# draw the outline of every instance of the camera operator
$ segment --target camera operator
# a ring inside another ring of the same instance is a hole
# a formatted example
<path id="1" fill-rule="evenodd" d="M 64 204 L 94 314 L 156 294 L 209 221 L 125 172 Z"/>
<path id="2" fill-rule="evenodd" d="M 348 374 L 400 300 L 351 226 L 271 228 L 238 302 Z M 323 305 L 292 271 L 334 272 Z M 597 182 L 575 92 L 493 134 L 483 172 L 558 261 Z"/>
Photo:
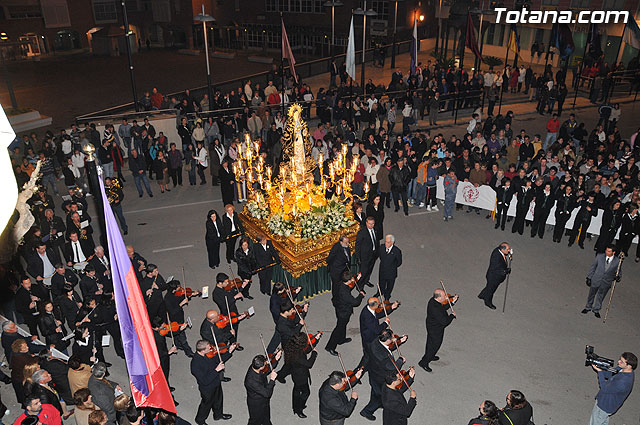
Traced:
<path id="1" fill-rule="evenodd" d="M 609 417 L 617 412 L 631 392 L 634 380 L 634 371 L 637 367 L 638 361 L 637 356 L 629 352 L 623 352 L 618 362 L 618 366 L 614 372 L 610 371 L 606 371 L 592 364 L 592 367 L 597 373 L 600 389 L 595 398 L 596 402 L 593 408 L 589 425 L 608 425 L 609 421 Z"/>

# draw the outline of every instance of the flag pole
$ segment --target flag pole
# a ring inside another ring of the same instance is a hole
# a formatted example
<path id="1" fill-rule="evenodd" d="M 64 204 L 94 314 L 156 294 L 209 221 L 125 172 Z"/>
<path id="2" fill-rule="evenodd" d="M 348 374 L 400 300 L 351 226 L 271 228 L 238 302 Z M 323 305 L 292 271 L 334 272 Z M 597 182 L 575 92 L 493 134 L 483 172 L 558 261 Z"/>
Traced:
<path id="1" fill-rule="evenodd" d="M 513 32 L 511 28 L 510 27 L 508 41 L 506 50 L 506 54 L 504 63 L 505 69 L 506 71 L 507 62 L 508 64 L 509 49 L 511 38 Z M 505 88 L 502 86 L 506 83 L 503 82 L 500 88 L 500 93 L 499 106 L 498 115 L 500 115 L 504 90 Z M 507 78 L 507 85 L 508 83 L 509 75 Z M 503 74 L 504 76 L 504 72 L 503 70 Z"/>
<path id="2" fill-rule="evenodd" d="M 456 93 L 454 123 L 457 123 L 458 112 L 459 106 L 459 98 L 462 85 L 462 80 L 464 72 L 464 59 L 466 47 L 466 41 L 467 37 L 468 25 L 469 22 L 467 18 L 467 25 L 464 27 L 462 41 L 462 52 L 460 58 L 460 64 L 459 69 L 460 67 L 458 82 L 458 89 Z"/>
<path id="3" fill-rule="evenodd" d="M 282 109 L 283 121 L 285 118 L 285 79 L 284 50 L 284 40 L 285 30 L 283 18 L 283 14 L 284 13 L 280 12 L 282 30 L 281 31 L 281 58 L 282 80 L 282 100 L 281 98 L 282 105 Z"/>

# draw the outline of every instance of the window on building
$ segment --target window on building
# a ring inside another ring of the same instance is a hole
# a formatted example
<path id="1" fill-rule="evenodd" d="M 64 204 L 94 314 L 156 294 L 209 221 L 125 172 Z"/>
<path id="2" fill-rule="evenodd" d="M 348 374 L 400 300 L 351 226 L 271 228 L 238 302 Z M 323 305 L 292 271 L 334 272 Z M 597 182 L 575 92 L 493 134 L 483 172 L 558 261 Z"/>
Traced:
<path id="1" fill-rule="evenodd" d="M 41 9 L 39 5 L 26 5 L 22 6 L 7 6 L 8 19 L 23 19 L 38 18 L 42 17 Z"/>
<path id="2" fill-rule="evenodd" d="M 570 8 L 574 9 L 589 9 L 591 0 L 571 0 Z"/>
<path id="3" fill-rule="evenodd" d="M 325 0 L 265 0 L 265 10 L 268 12 L 280 12 L 303 13 L 314 13 L 321 14 L 326 12 L 324 5 Z"/>
<path id="4" fill-rule="evenodd" d="M 41 6 L 46 28 L 53 28 L 68 27 L 71 25 L 70 20 L 67 0 L 41 0 Z"/>
<path id="5" fill-rule="evenodd" d="M 605 10 L 627 10 L 624 8 L 626 0 L 603 0 L 602 5 L 602 9 Z"/>
<path id="6" fill-rule="evenodd" d="M 301 0 L 289 0 L 290 13 L 291 12 L 297 13 L 301 12 Z"/>
<path id="7" fill-rule="evenodd" d="M 152 13 L 154 22 L 171 22 L 171 9 L 170 5 L 169 0 L 157 0 L 152 3 Z"/>
<path id="8" fill-rule="evenodd" d="M 558 6 L 559 4 L 559 0 L 542 0 L 541 3 L 544 6 Z"/>
<path id="9" fill-rule="evenodd" d="M 93 0 L 93 10 L 95 23 L 110 23 L 118 21 L 117 10 L 116 5 L 114 0 Z"/>
<path id="10" fill-rule="evenodd" d="M 385 20 L 389 20 L 389 6 L 390 2 L 382 0 L 378 1 L 379 0 L 373 0 L 371 5 L 371 9 L 375 11 L 378 15 L 374 19 Z"/>
<path id="11" fill-rule="evenodd" d="M 505 42 L 505 25 L 495 24 L 497 25 L 489 25 L 486 34 L 485 39 L 485 43 L 488 45 L 502 46 Z"/>

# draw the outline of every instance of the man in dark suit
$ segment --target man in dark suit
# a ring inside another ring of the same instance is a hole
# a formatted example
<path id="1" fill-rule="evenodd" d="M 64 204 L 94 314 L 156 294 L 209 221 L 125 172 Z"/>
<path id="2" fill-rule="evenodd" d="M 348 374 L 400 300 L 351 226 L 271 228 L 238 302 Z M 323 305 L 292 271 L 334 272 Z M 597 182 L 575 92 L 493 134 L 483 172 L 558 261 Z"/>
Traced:
<path id="1" fill-rule="evenodd" d="M 36 251 L 31 256 L 28 261 L 27 268 L 27 272 L 38 282 L 42 282 L 44 278 L 52 276 L 55 272 L 55 268 L 54 265 L 60 262 L 58 255 L 52 250 L 47 248 L 46 243 L 41 243 L 36 247 Z"/>
<path id="2" fill-rule="evenodd" d="M 49 247 L 53 248 L 57 252 L 63 249 L 64 241 L 64 232 L 66 231 L 66 227 L 61 217 L 54 215 L 53 209 L 46 209 L 44 215 L 45 218 L 40 222 L 41 233 L 44 239 L 48 237 L 47 243 Z"/>
<path id="3" fill-rule="evenodd" d="M 360 290 L 358 295 L 355 298 L 351 293 L 352 289 L 350 285 L 355 283 L 356 276 L 348 271 L 344 271 L 342 279 L 343 283 L 335 287 L 333 293 L 332 301 L 337 319 L 337 323 L 325 348 L 331 355 L 337 356 L 338 354 L 335 350 L 338 344 L 350 343 L 351 339 L 346 337 L 346 328 L 350 318 L 353 313 L 353 308 L 360 305 L 364 296 L 364 292 Z"/>
<path id="4" fill-rule="evenodd" d="M 244 233 L 243 225 L 237 213 L 235 213 L 235 207 L 231 204 L 225 205 L 226 214 L 224 214 L 222 218 L 223 236 L 226 241 L 226 255 L 227 263 L 231 264 L 234 259 L 236 241 L 240 235 Z"/>
<path id="5" fill-rule="evenodd" d="M 223 395 L 221 381 L 221 373 L 225 368 L 224 362 L 230 358 L 236 346 L 232 344 L 229 349 L 228 353 L 217 355 L 210 358 L 206 356 L 212 349 L 211 344 L 205 340 L 199 340 L 196 345 L 196 355 L 192 358 L 190 367 L 191 373 L 196 379 L 200 393 L 201 399 L 195 419 L 196 425 L 204 425 L 211 411 L 213 412 L 214 420 L 227 420 L 232 418 L 232 415 L 223 413 Z"/>
<path id="6" fill-rule="evenodd" d="M 62 263 L 58 263 L 54 266 L 56 267 L 56 272 L 51 279 L 51 298 L 55 301 L 58 297 L 62 295 L 66 295 L 65 286 L 69 285 L 73 287 L 78 284 L 79 281 L 77 276 L 70 270 L 65 268 Z"/>
<path id="7" fill-rule="evenodd" d="M 381 295 L 384 299 L 389 300 L 397 277 L 398 268 L 402 265 L 402 252 L 395 244 L 395 238 L 391 233 L 385 236 L 385 244 L 379 246 L 378 255 L 380 259 L 379 270 L 379 278 Z"/>
<path id="8" fill-rule="evenodd" d="M 375 340 L 381 332 L 389 326 L 390 322 L 384 311 L 376 312 L 376 310 L 380 305 L 379 299 L 375 297 L 370 297 L 367 302 L 367 304 L 361 311 L 359 319 L 361 339 L 363 348 L 363 356 L 358 366 L 364 366 L 366 371 L 370 356 L 369 349 L 371 342 Z M 390 308 L 395 309 L 398 307 L 398 303 L 394 302 Z M 385 318 L 381 324 L 380 322 L 381 318 Z"/>
<path id="9" fill-rule="evenodd" d="M 99 245 L 94 248 L 94 253 L 93 257 L 89 260 L 89 264 L 93 266 L 96 271 L 96 276 L 99 282 L 103 284 L 106 293 L 113 293 L 113 287 L 111 277 L 111 268 L 109 259 L 104 250 L 102 246 Z"/>
<path id="10" fill-rule="evenodd" d="M 375 411 L 382 406 L 381 394 L 383 385 L 385 385 L 385 378 L 389 372 L 395 372 L 396 368 L 401 369 L 405 362 L 405 358 L 401 356 L 396 360 L 393 356 L 391 349 L 395 342 L 392 331 L 386 328 L 370 346 L 370 351 L 371 355 L 369 365 L 369 379 L 371 390 L 370 401 L 359 414 L 372 422 L 376 420 L 374 415 Z"/>
<path id="11" fill-rule="evenodd" d="M 344 271 L 350 270 L 351 256 L 349 245 L 349 238 L 345 235 L 341 235 L 338 242 L 333 245 L 326 260 L 332 283 L 332 289 L 334 289 L 337 285 L 342 283 L 342 275 Z"/>
<path id="12" fill-rule="evenodd" d="M 265 235 L 259 235 L 259 244 L 254 245 L 253 250 L 254 257 L 255 259 L 256 269 L 259 269 L 258 274 L 260 282 L 260 292 L 266 295 L 270 295 L 272 274 L 273 270 L 272 266 L 280 261 L 280 258 L 271 241 L 267 239 Z"/>
<path id="13" fill-rule="evenodd" d="M 447 294 L 441 289 L 436 289 L 432 297 L 427 304 L 427 310 L 426 323 L 427 335 L 424 355 L 418 364 L 427 372 L 433 372 L 429 365 L 430 362 L 439 360 L 439 357 L 436 355 L 442 343 L 445 329 L 456 317 L 455 311 L 448 315 L 447 310 L 450 305 L 448 302 Z M 453 300 L 453 302 L 457 301 L 458 296 L 456 295 Z M 445 306 L 443 302 L 447 303 Z"/>
<path id="14" fill-rule="evenodd" d="M 590 288 L 585 308 L 581 311 L 583 315 L 593 310 L 595 317 L 600 318 L 599 312 L 601 308 L 603 300 L 614 281 L 620 282 L 621 275 L 617 273 L 618 266 L 620 259 L 614 255 L 614 250 L 612 246 L 608 246 L 603 254 L 597 254 L 595 259 L 590 269 L 586 279 L 587 284 Z"/>
<path id="15" fill-rule="evenodd" d="M 69 241 L 65 243 L 64 252 L 67 262 L 67 266 L 71 267 L 76 264 L 81 263 L 85 263 L 93 254 L 93 248 L 87 239 L 79 239 L 78 234 L 74 229 L 69 234 Z"/>
<path id="16" fill-rule="evenodd" d="M 416 399 L 417 393 L 413 390 L 410 391 L 410 397 L 408 401 L 405 399 L 403 394 L 413 383 L 415 375 L 415 371 L 412 366 L 409 370 L 409 377 L 405 379 L 396 371 L 389 372 L 385 378 L 385 384 L 382 388 L 382 392 L 381 397 L 383 409 L 383 425 L 408 425 L 408 420 L 416 406 Z"/>
<path id="17" fill-rule="evenodd" d="M 361 282 L 368 286 L 375 286 L 369 282 L 370 277 L 374 267 L 377 258 L 378 242 L 378 236 L 375 231 L 375 219 L 372 217 L 367 217 L 365 221 L 366 225 L 361 227 L 356 237 L 355 254 L 361 266 Z"/>
<path id="18" fill-rule="evenodd" d="M 496 309 L 492 302 L 494 293 L 502 282 L 503 282 L 511 271 L 510 267 L 508 265 L 507 257 L 511 255 L 511 249 L 509 243 L 503 242 L 493 250 L 490 259 L 490 263 L 486 275 L 486 286 L 477 297 L 483 300 L 486 306 L 492 309 Z"/>
<path id="19" fill-rule="evenodd" d="M 271 425 L 270 412 L 270 401 L 276 382 L 278 374 L 275 370 L 278 361 L 282 353 L 280 350 L 275 357 L 275 361 L 271 361 L 271 366 L 267 366 L 267 358 L 263 355 L 258 355 L 253 358 L 251 366 L 248 369 L 243 383 L 247 393 L 247 402 L 249 414 L 249 420 L 248 425 Z M 266 371 L 262 369 L 266 367 Z"/>
<path id="20" fill-rule="evenodd" d="M 32 283 L 29 277 L 23 276 L 21 279 L 21 285 L 16 292 L 15 299 L 16 311 L 22 315 L 24 321 L 27 325 L 31 334 L 37 337 L 38 331 L 39 307 L 41 303 L 48 299 L 48 294 L 45 288 L 40 283 Z"/>
<path id="21" fill-rule="evenodd" d="M 157 266 L 153 264 L 148 264 L 146 270 L 146 275 L 140 284 L 141 291 L 144 297 L 148 312 L 148 315 L 151 321 L 157 316 L 161 318 L 166 318 L 166 312 L 163 299 L 163 294 L 162 292 L 167 290 L 167 285 L 163 277 L 159 273 Z"/>

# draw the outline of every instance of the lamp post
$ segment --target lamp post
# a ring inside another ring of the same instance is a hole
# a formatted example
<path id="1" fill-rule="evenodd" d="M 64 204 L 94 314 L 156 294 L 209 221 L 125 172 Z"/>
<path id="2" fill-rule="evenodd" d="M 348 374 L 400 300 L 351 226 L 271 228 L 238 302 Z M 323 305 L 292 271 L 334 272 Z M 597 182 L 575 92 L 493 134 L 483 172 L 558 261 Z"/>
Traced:
<path id="1" fill-rule="evenodd" d="M 137 113 L 139 110 L 139 105 L 138 103 L 136 86 L 134 70 L 131 53 L 130 37 L 133 33 L 129 28 L 128 18 L 126 9 L 125 0 L 121 1 L 123 19 L 123 23 L 125 34 L 125 40 L 128 62 L 130 75 L 130 79 L 132 91 L 135 110 Z"/>
<path id="2" fill-rule="evenodd" d="M 394 26 L 392 42 L 392 52 L 391 63 L 390 68 L 393 69 L 395 68 L 396 46 L 397 22 L 398 8 L 398 3 L 406 0 L 394 0 L 395 5 L 394 8 Z"/>
<path id="3" fill-rule="evenodd" d="M 205 49 L 206 62 L 207 72 L 207 78 L 208 94 L 210 105 L 213 98 L 211 82 L 211 77 L 209 60 L 208 47 L 207 22 L 215 23 L 215 19 L 211 16 L 205 13 L 204 3 L 202 6 L 202 12 L 194 17 L 194 20 L 197 21 L 202 22 L 203 26 L 204 41 Z"/>
<path id="4" fill-rule="evenodd" d="M 331 60 L 333 61 L 335 55 L 335 51 L 334 47 L 335 43 L 335 7 L 343 6 L 342 2 L 338 0 L 328 0 L 323 5 L 331 8 L 331 35 L 330 52 Z"/>
<path id="5" fill-rule="evenodd" d="M 108 250 L 107 244 L 106 227 L 105 223 L 103 201 L 98 179 L 99 179 L 98 166 L 96 163 L 96 158 L 94 154 L 96 151 L 95 145 L 89 143 L 83 146 L 83 151 L 86 155 L 86 169 L 90 191 L 93 196 L 97 213 L 100 232 L 100 243 Z"/>
<path id="6" fill-rule="evenodd" d="M 367 0 L 364 0 L 364 8 L 359 8 L 354 11 L 355 15 L 363 16 L 363 35 L 362 58 L 361 81 L 361 87 L 365 87 L 365 65 L 366 43 L 366 24 L 367 16 L 372 17 L 377 16 L 376 12 L 370 9 L 367 10 Z"/>

